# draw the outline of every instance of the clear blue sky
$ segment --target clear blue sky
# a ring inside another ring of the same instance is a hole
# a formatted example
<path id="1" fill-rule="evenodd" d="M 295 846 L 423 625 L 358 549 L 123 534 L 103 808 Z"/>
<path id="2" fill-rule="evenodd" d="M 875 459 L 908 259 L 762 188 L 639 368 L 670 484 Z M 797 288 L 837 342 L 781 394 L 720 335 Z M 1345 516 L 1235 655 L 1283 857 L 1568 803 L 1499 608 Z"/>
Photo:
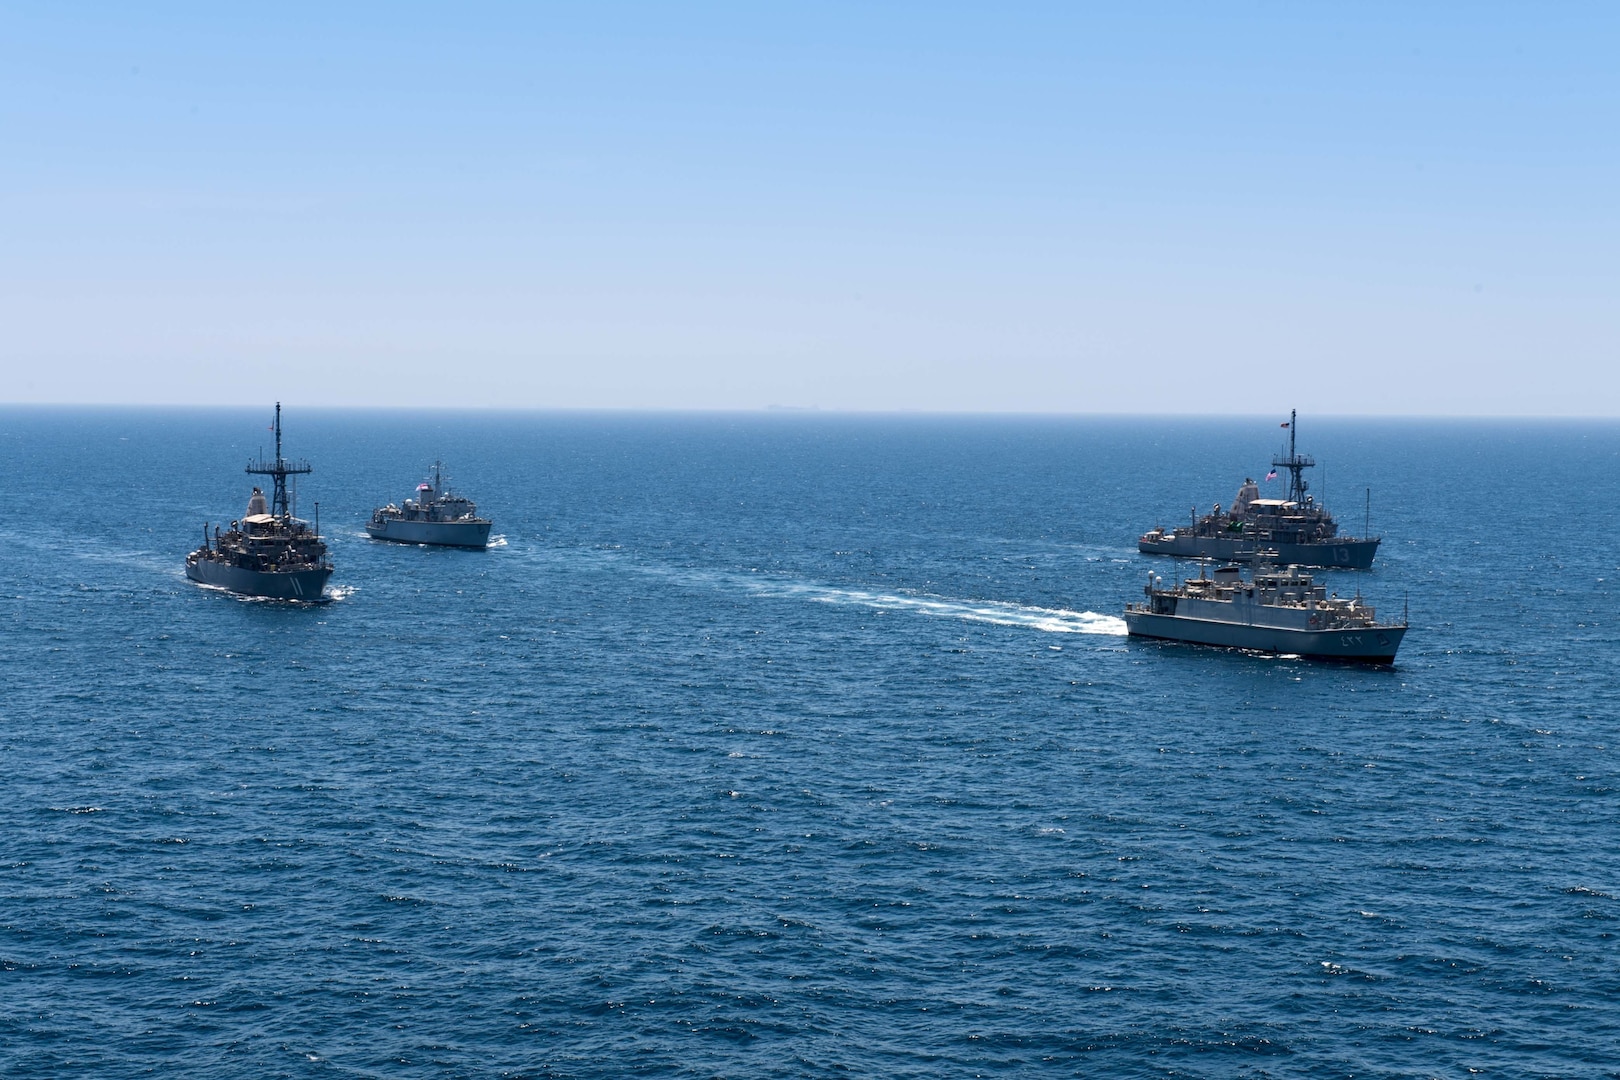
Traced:
<path id="1" fill-rule="evenodd" d="M 1620 415 L 1620 5 L 1045 4 L 86 4 L 7 3 L 0 20 L 0 401 L 681 408 L 976 410 Z"/>

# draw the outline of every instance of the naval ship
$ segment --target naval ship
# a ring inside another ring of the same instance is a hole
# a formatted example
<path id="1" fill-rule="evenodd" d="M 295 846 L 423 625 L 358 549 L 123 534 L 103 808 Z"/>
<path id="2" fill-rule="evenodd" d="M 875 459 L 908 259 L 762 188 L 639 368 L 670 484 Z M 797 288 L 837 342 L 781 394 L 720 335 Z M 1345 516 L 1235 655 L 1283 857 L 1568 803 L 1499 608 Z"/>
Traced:
<path id="1" fill-rule="evenodd" d="M 1303 470 L 1316 466 L 1314 459 L 1296 452 L 1297 414 L 1291 411 L 1288 455 L 1274 458 L 1271 468 L 1288 470 L 1289 482 L 1287 499 L 1263 499 L 1253 478 L 1245 480 L 1229 512 L 1216 505 L 1213 512 L 1196 518 L 1192 524 L 1167 530 L 1162 525 L 1140 536 L 1138 546 L 1142 553 L 1214 559 L 1226 562 L 1247 560 L 1258 547 L 1276 552 L 1280 563 L 1333 568 L 1369 569 L 1382 538 L 1340 536 L 1333 515 L 1309 493 Z"/>
<path id="2" fill-rule="evenodd" d="M 1246 582 L 1238 565 L 1224 565 L 1208 575 L 1202 565 L 1199 576 L 1167 587 L 1153 575 L 1144 589 L 1147 601 L 1127 605 L 1123 615 L 1130 635 L 1209 645 L 1387 665 L 1392 664 L 1408 626 L 1404 613 L 1400 622 L 1377 622 L 1375 609 L 1356 597 L 1339 599 L 1296 566 L 1264 566 L 1274 552 L 1256 554 L 1250 579 Z"/>
<path id="3" fill-rule="evenodd" d="M 254 486 L 245 515 L 224 532 L 216 525 L 210 537 L 208 523 L 203 526 L 203 545 L 186 557 L 186 573 L 189 579 L 244 595 L 287 600 L 320 601 L 333 570 L 318 528 L 318 513 L 314 529 L 289 511 L 286 477 L 311 473 L 308 462 L 286 460 L 282 455 L 281 405 L 277 402 L 274 427 L 276 450 L 274 461 L 249 461 L 246 473 L 273 477 L 273 492 L 269 505 L 261 488 Z"/>
<path id="4" fill-rule="evenodd" d="M 377 539 L 407 543 L 486 549 L 492 524 L 490 520 L 477 516 L 476 504 L 452 492 L 443 477 L 442 463 L 436 461 L 430 478 L 418 485 L 415 499 L 406 499 L 402 507 L 392 504 L 376 509 L 365 527 L 368 534 Z"/>

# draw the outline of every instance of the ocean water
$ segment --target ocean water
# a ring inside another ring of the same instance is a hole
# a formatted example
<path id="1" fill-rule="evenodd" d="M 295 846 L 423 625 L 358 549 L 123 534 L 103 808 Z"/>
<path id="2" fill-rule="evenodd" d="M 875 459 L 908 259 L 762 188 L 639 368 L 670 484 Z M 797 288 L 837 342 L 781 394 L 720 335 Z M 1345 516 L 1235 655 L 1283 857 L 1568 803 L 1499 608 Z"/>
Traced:
<path id="1" fill-rule="evenodd" d="M 1412 628 L 1394 669 L 1365 669 L 1127 639 L 1117 612 L 1164 563 L 1135 553 L 1136 534 L 1230 496 L 1281 444 L 1275 421 L 322 412 L 288 405 L 287 453 L 313 461 L 298 504 L 331 537 L 335 601 L 317 606 L 240 600 L 187 582 L 181 564 L 204 526 L 241 515 L 250 483 L 241 466 L 269 440 L 267 410 L 0 410 L 0 752 L 0 1072 L 9 1077 L 1184 1076 L 1620 1076 L 1620 793 L 1617 789 L 1620 424 L 1304 420 L 1300 446 L 1326 465 L 1317 485 L 1348 530 L 1386 536 L 1374 571 L 1326 575 L 1392 614 L 1409 604 Z M 406 496 L 435 455 L 496 524 L 487 553 L 377 545 L 360 528 L 372 505 Z"/>

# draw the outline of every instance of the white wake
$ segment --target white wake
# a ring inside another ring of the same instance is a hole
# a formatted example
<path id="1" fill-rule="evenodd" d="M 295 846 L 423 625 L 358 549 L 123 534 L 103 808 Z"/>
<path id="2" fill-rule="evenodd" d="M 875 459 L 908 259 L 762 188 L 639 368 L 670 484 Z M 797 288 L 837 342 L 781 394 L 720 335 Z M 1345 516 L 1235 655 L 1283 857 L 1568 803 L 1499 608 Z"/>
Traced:
<path id="1" fill-rule="evenodd" d="M 1128 630 L 1123 618 L 1094 612 L 1032 606 L 992 600 L 963 600 L 934 596 L 837 587 L 812 582 L 788 580 L 756 574 L 620 562 L 616 552 L 597 551 L 597 557 L 627 569 L 693 586 L 743 591 L 755 596 L 803 600 L 838 605 L 859 606 L 884 611 L 907 611 L 929 616 L 1034 630 L 1049 633 L 1125 636 Z"/>
<path id="2" fill-rule="evenodd" d="M 911 611 L 932 616 L 1031 629 L 1045 632 L 1124 636 L 1127 631 L 1123 618 L 1091 612 L 1020 605 L 1001 601 L 969 601 L 794 583 L 754 583 L 755 591 L 768 595 L 803 598 L 816 602 L 862 606 L 880 610 Z"/>

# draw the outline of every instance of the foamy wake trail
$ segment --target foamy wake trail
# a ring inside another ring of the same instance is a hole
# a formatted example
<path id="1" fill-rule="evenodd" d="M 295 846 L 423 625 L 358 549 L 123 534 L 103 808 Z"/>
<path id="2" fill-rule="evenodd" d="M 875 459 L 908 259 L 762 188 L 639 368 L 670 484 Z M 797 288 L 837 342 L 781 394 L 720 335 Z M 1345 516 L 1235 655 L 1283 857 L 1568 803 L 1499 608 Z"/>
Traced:
<path id="1" fill-rule="evenodd" d="M 1028 606 L 992 600 L 971 601 L 835 587 L 810 582 L 784 580 L 751 574 L 629 563 L 628 569 L 681 582 L 691 586 L 743 590 L 758 596 L 800 599 L 823 603 L 867 607 L 877 610 L 908 611 L 933 616 L 1055 633 L 1125 636 L 1128 630 L 1122 618 L 1100 613 Z M 596 553 L 611 558 L 611 553 Z"/>
<path id="2" fill-rule="evenodd" d="M 802 584 L 757 582 L 752 585 L 760 594 L 803 598 L 818 602 L 864 606 L 880 610 L 906 610 L 939 617 L 1033 629 L 1045 632 L 1124 636 L 1128 631 L 1122 618 L 1097 613 L 1026 606 L 996 601 L 962 601 Z"/>

